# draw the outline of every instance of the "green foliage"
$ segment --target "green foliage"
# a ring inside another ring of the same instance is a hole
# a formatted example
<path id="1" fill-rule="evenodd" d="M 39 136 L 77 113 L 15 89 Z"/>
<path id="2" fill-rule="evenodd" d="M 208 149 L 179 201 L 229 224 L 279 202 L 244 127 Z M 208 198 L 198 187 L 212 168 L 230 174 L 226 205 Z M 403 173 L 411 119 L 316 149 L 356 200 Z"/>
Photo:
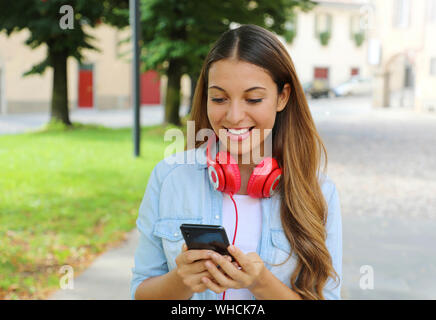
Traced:
<path id="1" fill-rule="evenodd" d="M 37 48 L 42 45 L 47 45 L 50 53 L 54 55 L 60 52 L 65 53 L 69 56 L 74 57 L 80 61 L 83 59 L 81 52 L 84 49 L 97 50 L 96 46 L 92 43 L 93 37 L 85 31 L 85 26 L 94 27 L 102 22 L 112 24 L 120 27 L 128 24 L 128 20 L 122 15 L 118 14 L 114 7 L 120 9 L 128 7 L 128 0 L 48 0 L 44 1 L 0 1 L 0 32 L 3 31 L 8 35 L 26 28 L 29 32 L 29 36 L 24 43 L 33 48 Z M 60 8 L 64 5 L 70 5 L 74 11 L 74 29 L 62 29 L 59 24 L 60 20 L 64 13 L 60 13 Z M 52 62 L 49 53 L 41 63 L 31 67 L 31 69 L 24 74 L 27 75 L 44 72 L 48 66 L 52 66 Z"/>
<path id="2" fill-rule="evenodd" d="M 296 36 L 296 30 L 294 29 L 290 29 L 292 30 L 287 30 L 284 35 L 284 37 L 287 42 L 287 43 L 292 44 L 293 41 Z"/>
<path id="3" fill-rule="evenodd" d="M 363 43 L 365 39 L 365 35 L 363 31 L 358 32 L 354 33 L 353 37 L 356 45 L 358 47 L 360 47 Z"/>
<path id="4" fill-rule="evenodd" d="M 331 35 L 330 31 L 323 31 L 325 32 L 320 32 L 319 35 L 320 41 L 323 46 L 327 46 L 329 41 L 331 37 Z"/>
<path id="5" fill-rule="evenodd" d="M 204 1 L 154 0 L 141 0 L 141 36 L 143 45 L 141 55 L 143 71 L 150 70 L 155 70 L 165 75 L 168 70 L 169 61 L 176 60 L 181 62 L 182 73 L 198 75 L 202 64 L 210 48 L 222 33 L 228 30 L 231 22 L 242 24 L 255 24 L 266 28 L 280 35 L 286 35 L 287 31 L 284 25 L 293 14 L 295 8 L 300 7 L 304 12 L 314 8 L 315 2 L 308 0 L 282 0 L 272 1 L 268 0 L 248 1 L 244 0 Z M 127 17 L 128 9 L 120 11 Z M 269 25 L 267 17 L 272 18 Z"/>
<path id="6" fill-rule="evenodd" d="M 24 43 L 33 49 L 45 45 L 47 49 L 46 57 L 39 63 L 33 66 L 22 75 L 41 74 L 49 67 L 53 67 L 54 72 L 52 89 L 51 110 L 51 118 L 61 120 L 66 124 L 70 124 L 68 112 L 67 81 L 66 67 L 68 57 L 75 57 L 80 64 L 83 60 L 82 49 L 99 50 L 93 43 L 94 38 L 87 31 L 103 22 L 120 27 L 127 25 L 129 20 L 118 12 L 128 7 L 128 0 L 35 0 L 33 1 L 0 1 L 0 32 L 4 31 L 8 35 L 25 29 L 29 31 L 29 36 Z M 68 27 L 61 26 L 61 20 L 68 23 Z M 63 8 L 64 4 L 68 6 Z"/>
<path id="7" fill-rule="evenodd" d="M 287 43 L 292 44 L 293 41 L 297 34 L 298 23 L 297 22 L 297 14 L 293 13 L 292 13 L 285 24 L 285 32 L 283 36 L 287 42 Z"/>

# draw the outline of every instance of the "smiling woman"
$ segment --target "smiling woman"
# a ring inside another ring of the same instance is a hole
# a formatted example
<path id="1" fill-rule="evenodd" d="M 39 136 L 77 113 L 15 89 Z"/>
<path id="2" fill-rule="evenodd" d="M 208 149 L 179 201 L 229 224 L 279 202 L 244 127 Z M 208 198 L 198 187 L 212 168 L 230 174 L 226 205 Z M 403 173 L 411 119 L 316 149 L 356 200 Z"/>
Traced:
<path id="1" fill-rule="evenodd" d="M 191 117 L 195 124 L 195 136 L 203 129 L 209 129 L 215 134 L 206 141 L 197 141 L 193 149 L 185 150 L 183 156 L 190 159 L 194 152 L 198 161 L 195 165 L 169 164 L 174 162 L 164 159 L 153 170 L 139 213 L 137 224 L 142 236 L 135 257 L 132 282 L 132 298 L 147 299 L 340 299 L 342 257 L 342 234 L 339 198 L 335 185 L 325 174 L 327 163 L 327 153 L 313 121 L 303 90 L 288 52 L 273 33 L 254 25 L 243 25 L 226 32 L 215 42 L 205 60 L 195 89 Z M 233 244 L 227 248 L 236 263 L 208 250 L 188 250 L 178 229 L 181 223 L 222 224 Z M 217 141 L 220 151 L 214 156 L 212 150 Z M 265 156 L 260 162 L 254 159 L 259 152 Z M 320 172 L 322 156 L 325 160 L 323 173 Z M 247 163 L 242 161 L 247 154 L 251 160 Z"/>

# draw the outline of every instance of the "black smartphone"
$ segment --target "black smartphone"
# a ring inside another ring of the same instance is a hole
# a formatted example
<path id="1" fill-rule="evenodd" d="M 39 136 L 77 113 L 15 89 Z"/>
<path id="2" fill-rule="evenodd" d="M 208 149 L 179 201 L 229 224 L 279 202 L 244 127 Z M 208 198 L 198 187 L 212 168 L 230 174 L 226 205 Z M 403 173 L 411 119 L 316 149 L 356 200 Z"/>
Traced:
<path id="1" fill-rule="evenodd" d="M 232 257 L 232 262 L 234 259 L 230 254 L 227 249 L 230 244 L 225 230 L 223 226 L 216 225 L 194 224 L 182 224 L 180 227 L 183 236 L 188 249 L 206 249 L 215 251 L 224 256 L 225 255 Z"/>

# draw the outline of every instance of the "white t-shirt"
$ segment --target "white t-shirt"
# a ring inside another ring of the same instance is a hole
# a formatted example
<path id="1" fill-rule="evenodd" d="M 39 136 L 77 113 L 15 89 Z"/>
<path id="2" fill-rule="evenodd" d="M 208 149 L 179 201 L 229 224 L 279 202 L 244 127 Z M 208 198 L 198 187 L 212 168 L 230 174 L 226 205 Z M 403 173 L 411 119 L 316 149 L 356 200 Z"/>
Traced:
<path id="1" fill-rule="evenodd" d="M 252 252 L 256 252 L 261 236 L 262 218 L 261 202 L 260 199 L 253 198 L 248 195 L 242 195 L 236 194 L 233 195 L 238 211 L 238 226 L 235 241 L 235 246 L 242 250 L 245 253 Z M 234 235 L 236 219 L 236 213 L 234 204 L 229 195 L 223 193 L 223 225 L 226 231 L 230 243 L 232 243 Z M 225 300 L 250 300 L 253 296 L 249 290 L 244 288 L 245 289 L 230 289 L 226 290 Z M 222 299 L 223 294 L 219 294 L 219 299 Z"/>

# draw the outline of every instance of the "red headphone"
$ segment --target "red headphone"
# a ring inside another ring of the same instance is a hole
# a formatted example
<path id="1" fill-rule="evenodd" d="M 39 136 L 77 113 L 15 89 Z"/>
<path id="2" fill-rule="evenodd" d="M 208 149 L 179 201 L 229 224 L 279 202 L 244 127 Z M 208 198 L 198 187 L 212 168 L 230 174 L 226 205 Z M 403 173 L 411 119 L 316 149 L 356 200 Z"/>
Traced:
<path id="1" fill-rule="evenodd" d="M 218 152 L 214 160 L 211 159 L 210 150 L 212 142 L 218 141 L 218 137 L 214 134 L 212 138 L 209 138 L 206 153 L 209 179 L 216 190 L 232 195 L 239 191 L 241 184 L 241 179 L 238 164 L 230 154 L 229 152 L 225 151 Z M 278 184 L 281 177 L 282 171 L 275 158 L 266 157 L 255 167 L 251 175 L 247 184 L 247 193 L 252 197 L 256 198 L 271 197 Z"/>

